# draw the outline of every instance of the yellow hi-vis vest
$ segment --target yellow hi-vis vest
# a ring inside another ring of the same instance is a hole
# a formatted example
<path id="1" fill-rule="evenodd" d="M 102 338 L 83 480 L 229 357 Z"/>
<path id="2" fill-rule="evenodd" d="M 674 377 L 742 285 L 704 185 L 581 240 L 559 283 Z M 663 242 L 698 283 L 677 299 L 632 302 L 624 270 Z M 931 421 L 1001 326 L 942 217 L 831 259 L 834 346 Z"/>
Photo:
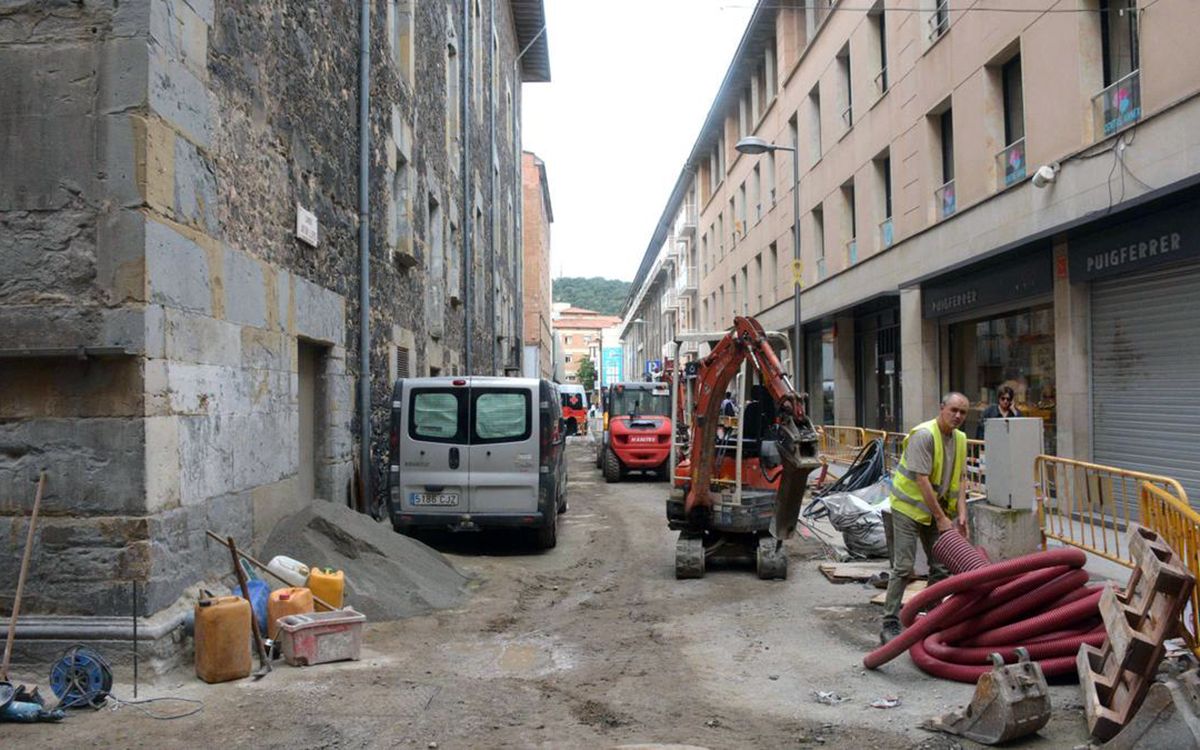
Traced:
<path id="1" fill-rule="evenodd" d="M 943 435 L 935 419 L 918 425 L 903 440 L 901 460 L 893 475 L 892 509 L 923 525 L 929 525 L 932 520 L 916 480 L 917 475 L 906 466 L 906 451 L 911 437 L 922 429 L 933 435 L 933 462 L 930 477 L 940 480 L 943 475 L 944 461 Z M 965 433 L 960 430 L 954 430 L 955 450 L 954 465 L 949 487 L 943 489 L 938 500 L 949 515 L 953 517 L 957 510 L 959 485 L 965 463 L 967 439 Z"/>

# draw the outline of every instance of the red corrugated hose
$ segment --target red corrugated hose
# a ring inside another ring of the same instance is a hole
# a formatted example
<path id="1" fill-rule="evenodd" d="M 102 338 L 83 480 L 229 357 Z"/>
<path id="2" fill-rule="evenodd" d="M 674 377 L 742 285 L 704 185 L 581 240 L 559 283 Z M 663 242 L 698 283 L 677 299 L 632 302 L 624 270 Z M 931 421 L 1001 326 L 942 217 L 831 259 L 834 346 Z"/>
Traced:
<path id="1" fill-rule="evenodd" d="M 1076 654 L 1081 644 L 1100 646 L 1106 635 L 1099 617 L 1098 601 L 1103 587 L 1087 586 L 1086 554 L 1077 548 L 1041 552 L 993 564 L 956 531 L 941 534 L 933 549 L 934 557 L 947 566 L 954 575 L 916 594 L 901 611 L 900 618 L 906 629 L 890 642 L 865 655 L 863 664 L 873 670 L 908 650 L 916 666 L 935 676 L 971 684 L 991 668 L 990 653 L 998 653 L 1009 663 L 1016 663 L 1015 648 L 1026 647 L 1048 677 L 1076 673 Z M 918 612 L 931 608 L 928 614 L 918 618 Z"/>

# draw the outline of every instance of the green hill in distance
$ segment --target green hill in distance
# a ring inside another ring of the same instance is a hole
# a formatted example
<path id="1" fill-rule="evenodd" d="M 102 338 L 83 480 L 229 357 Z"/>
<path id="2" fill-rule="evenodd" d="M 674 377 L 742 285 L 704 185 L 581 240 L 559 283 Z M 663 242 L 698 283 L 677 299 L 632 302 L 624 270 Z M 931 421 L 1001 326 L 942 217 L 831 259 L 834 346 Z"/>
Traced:
<path id="1" fill-rule="evenodd" d="M 552 280 L 552 296 L 554 302 L 566 302 L 573 306 L 590 310 L 609 315 L 620 315 L 622 307 L 626 300 L 631 286 L 630 282 L 598 277 L 561 277 Z"/>

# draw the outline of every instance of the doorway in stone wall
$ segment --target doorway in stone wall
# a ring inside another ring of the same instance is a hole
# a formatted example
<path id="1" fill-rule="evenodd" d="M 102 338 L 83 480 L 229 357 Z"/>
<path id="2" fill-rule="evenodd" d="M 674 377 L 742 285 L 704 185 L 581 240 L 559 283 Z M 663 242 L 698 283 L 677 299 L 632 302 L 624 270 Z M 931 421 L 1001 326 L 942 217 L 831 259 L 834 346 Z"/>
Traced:
<path id="1" fill-rule="evenodd" d="M 318 466 L 326 421 L 323 408 L 325 402 L 322 376 L 329 347 L 302 340 L 298 343 L 298 413 L 299 440 L 298 492 L 305 502 L 315 498 L 322 489 L 328 489 L 320 486 Z"/>

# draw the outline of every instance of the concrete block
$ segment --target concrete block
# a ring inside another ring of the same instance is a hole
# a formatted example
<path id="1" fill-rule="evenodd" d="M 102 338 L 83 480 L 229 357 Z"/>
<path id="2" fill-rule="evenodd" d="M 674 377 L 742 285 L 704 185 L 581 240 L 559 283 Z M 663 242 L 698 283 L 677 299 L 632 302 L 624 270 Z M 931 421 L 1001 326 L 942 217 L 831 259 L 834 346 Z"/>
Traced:
<path id="1" fill-rule="evenodd" d="M 149 102 L 151 110 L 171 123 L 193 142 L 204 149 L 211 146 L 213 123 L 211 95 L 205 85 L 195 73 L 181 62 L 172 59 L 160 49 L 152 46 L 149 61 Z"/>
<path id="2" fill-rule="evenodd" d="M 148 304 L 143 307 L 144 339 L 144 356 L 154 358 L 162 358 L 166 356 L 166 338 L 167 324 L 165 312 L 161 305 Z"/>
<path id="3" fill-rule="evenodd" d="M 133 119 L 135 133 L 139 139 L 141 151 L 137 177 L 142 195 L 149 206 L 165 216 L 175 216 L 175 142 L 178 134 L 167 122 L 157 117 L 138 117 Z"/>
<path id="4" fill-rule="evenodd" d="M 166 327 L 165 340 L 165 357 L 176 361 L 233 366 L 238 366 L 241 361 L 241 347 L 240 326 L 183 311 L 167 308 L 164 313 Z"/>
<path id="5" fill-rule="evenodd" d="M 103 311 L 100 318 L 99 340 L 110 346 L 119 346 L 132 353 L 144 352 L 146 332 L 144 310 L 134 307 L 122 307 Z"/>
<path id="6" fill-rule="evenodd" d="M 109 304 L 120 304 L 126 302 L 142 302 L 146 301 L 145 260 L 145 218 L 140 212 L 127 209 L 115 209 L 101 213 L 97 216 L 96 229 L 96 284 L 99 292 L 106 297 Z"/>
<path id="7" fill-rule="evenodd" d="M 237 426 L 232 418 L 219 415 L 199 415 L 178 417 L 178 434 L 179 440 L 181 504 L 185 506 L 194 506 L 202 504 L 210 499 L 233 491 L 234 454 L 240 447 L 239 436 L 235 434 Z"/>
<path id="8" fill-rule="evenodd" d="M 94 128 L 93 105 L 97 85 L 96 57 L 90 44 L 59 44 L 49 45 L 16 45 L 0 49 L 0 100 L 6 103 L 0 110 L 0 164 L 4 165 L 5 180 L 0 181 L 0 209 L 50 209 L 61 208 L 75 201 L 78 193 L 95 198 Z"/>
<path id="9" fill-rule="evenodd" d="M 84 363 L 68 361 L 32 358 L 9 360 L 4 363 L 0 391 L 0 419 L 67 419 L 101 417 L 139 417 L 143 411 L 142 374 L 139 360 L 132 358 L 105 358 Z"/>
<path id="10" fill-rule="evenodd" d="M 31 419 L 0 423 L 0 498 L 33 498 L 32 487 L 40 470 L 47 470 L 49 477 L 43 499 L 42 512 L 50 515 L 103 516 L 142 512 L 144 508 L 144 432 L 142 420 L 137 418 L 91 418 L 87 419 Z"/>
<path id="11" fill-rule="evenodd" d="M 341 295 L 312 283 L 301 277 L 293 276 L 295 299 L 295 334 L 324 343 L 345 345 L 345 300 Z"/>
<path id="12" fill-rule="evenodd" d="M 94 120 L 96 147 L 96 173 L 88 178 L 94 181 L 94 191 L 110 204 L 130 208 L 140 207 L 144 201 L 139 178 L 139 167 L 143 157 L 139 126 L 140 119 L 136 115 L 122 113 L 103 116 Z"/>
<path id="13" fill-rule="evenodd" d="M 291 372 L 291 337 L 281 332 L 248 327 L 241 330 L 243 363 L 246 368 L 284 372 Z"/>
<path id="14" fill-rule="evenodd" d="M 215 174 L 210 163 L 192 144 L 184 139 L 176 138 L 174 145 L 174 202 L 176 215 L 179 221 L 199 228 L 208 234 L 214 235 L 220 232 L 216 214 L 218 200 Z"/>
<path id="15" fill-rule="evenodd" d="M 223 283 L 225 298 L 225 317 L 229 321 L 259 328 L 266 328 L 268 316 L 267 301 L 268 296 L 262 266 L 259 262 L 232 248 L 226 247 L 224 251 Z"/>
<path id="16" fill-rule="evenodd" d="M 148 49 L 145 37 L 118 37 L 110 38 L 97 48 L 99 59 L 99 71 L 97 109 L 98 114 L 119 113 L 146 106 L 148 96 Z"/>
<path id="17" fill-rule="evenodd" d="M 249 414 L 232 416 L 229 421 L 235 427 L 238 434 L 237 446 L 233 453 L 232 487 L 236 489 L 249 489 L 261 484 L 280 480 L 296 472 L 299 453 L 299 429 L 298 414 L 294 412 L 255 412 Z"/>
<path id="18" fill-rule="evenodd" d="M 197 244 L 168 226 L 155 221 L 148 221 L 145 226 L 146 248 L 146 275 L 150 300 L 165 307 L 199 313 L 211 314 L 212 310 L 208 260 L 204 250 Z"/>
<path id="19" fill-rule="evenodd" d="M 969 504 L 969 521 L 972 543 L 983 548 L 993 562 L 1010 559 L 1033 553 L 1041 548 L 1041 533 L 1036 511 L 1025 508 L 1000 508 L 983 501 L 976 501 Z"/>
<path id="20" fill-rule="evenodd" d="M 153 512 L 178 506 L 181 501 L 178 418 L 173 416 L 161 416 L 145 418 L 146 450 L 146 505 L 148 511 Z"/>
<path id="21" fill-rule="evenodd" d="M 4 273 L 0 274 L 0 298 L 7 304 L 99 303 L 103 298 L 95 284 L 96 266 L 94 239 L 96 212 L 87 206 L 58 211 L 36 212 L 16 211 L 0 215 L 4 228 L 0 233 L 0 256 L 4 262 Z"/>

